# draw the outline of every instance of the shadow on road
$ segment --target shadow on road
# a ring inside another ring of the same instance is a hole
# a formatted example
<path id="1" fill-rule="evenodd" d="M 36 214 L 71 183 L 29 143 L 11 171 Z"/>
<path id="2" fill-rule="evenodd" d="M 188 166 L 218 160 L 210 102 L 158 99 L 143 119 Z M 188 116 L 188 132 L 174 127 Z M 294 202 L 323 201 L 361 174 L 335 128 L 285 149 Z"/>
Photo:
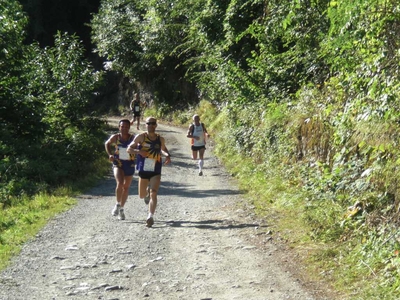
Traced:
<path id="1" fill-rule="evenodd" d="M 158 219 L 153 226 L 152 229 L 162 229 L 170 227 L 177 228 L 187 229 L 188 228 L 193 228 L 211 230 L 227 230 L 249 228 L 256 228 L 254 227 L 263 228 L 268 228 L 268 225 L 250 224 L 227 224 L 226 221 L 220 220 L 213 220 L 191 221 L 173 221 L 169 220 L 167 221 Z M 137 221 L 127 220 L 122 223 L 134 223 L 142 225 L 146 224 L 143 219 L 143 221 Z"/>
<path id="2" fill-rule="evenodd" d="M 159 194 L 160 197 L 165 196 L 169 196 L 189 198 L 198 199 L 210 197 L 227 196 L 239 195 L 245 193 L 238 190 L 224 189 L 211 189 L 203 190 L 199 189 L 194 185 L 181 184 L 177 185 L 176 183 L 164 180 L 161 183 Z M 115 187 L 116 183 L 114 178 L 110 176 L 106 179 L 99 185 L 95 187 L 90 190 L 90 196 L 111 196 L 115 195 Z M 137 195 L 137 175 L 135 175 L 130 190 L 129 196 Z M 84 194 L 79 196 L 79 198 L 85 198 L 89 194 Z"/>
<path id="3" fill-rule="evenodd" d="M 228 196 L 239 195 L 244 193 L 238 190 L 226 189 L 198 189 L 198 187 L 194 185 L 185 185 L 183 184 L 175 185 L 172 183 L 164 180 L 161 184 L 159 194 L 161 196 L 165 195 L 166 196 L 174 196 L 188 198 L 194 198 L 194 199 L 211 197 Z"/>
<path id="4" fill-rule="evenodd" d="M 165 225 L 169 226 L 170 227 L 177 227 L 188 228 L 192 227 L 202 229 L 216 230 L 233 229 L 253 228 L 256 227 L 268 227 L 257 224 L 227 224 L 222 220 L 204 220 L 202 221 L 165 221 Z M 163 221 L 158 221 L 161 222 Z"/>

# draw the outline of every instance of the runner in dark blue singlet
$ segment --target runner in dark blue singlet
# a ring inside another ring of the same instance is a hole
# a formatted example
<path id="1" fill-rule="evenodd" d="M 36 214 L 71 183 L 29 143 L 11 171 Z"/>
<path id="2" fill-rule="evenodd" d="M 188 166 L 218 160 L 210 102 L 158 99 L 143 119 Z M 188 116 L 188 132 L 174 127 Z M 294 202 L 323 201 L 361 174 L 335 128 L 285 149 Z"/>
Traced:
<path id="1" fill-rule="evenodd" d="M 124 206 L 127 200 L 129 194 L 129 190 L 135 170 L 135 155 L 127 152 L 127 147 L 134 140 L 134 135 L 129 133 L 130 127 L 130 122 L 127 118 L 119 122 L 119 133 L 111 135 L 109 139 L 105 143 L 105 149 L 109 156 L 109 161 L 112 162 L 114 176 L 116 181 L 116 188 L 115 192 L 116 198 L 116 203 L 112 211 L 112 215 L 116 216 L 118 215 L 121 220 L 125 220 Z"/>

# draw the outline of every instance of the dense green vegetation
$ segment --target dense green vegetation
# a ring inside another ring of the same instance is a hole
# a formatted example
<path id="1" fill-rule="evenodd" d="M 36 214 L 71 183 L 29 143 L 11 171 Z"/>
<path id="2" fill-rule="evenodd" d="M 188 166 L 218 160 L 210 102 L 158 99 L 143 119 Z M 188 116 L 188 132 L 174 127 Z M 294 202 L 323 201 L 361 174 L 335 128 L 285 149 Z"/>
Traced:
<path id="1" fill-rule="evenodd" d="M 309 237 L 316 243 L 325 245 L 311 254 L 323 262 L 320 266 L 346 294 L 361 298 L 397 298 L 399 291 L 399 235 L 397 231 L 399 195 L 398 191 L 399 163 L 398 137 L 399 127 L 399 60 L 400 6 L 395 0 L 323 1 L 273 1 L 257 0 L 197 1 L 173 0 L 127 1 L 103 0 L 98 14 L 92 19 L 93 39 L 100 54 L 112 62 L 112 68 L 141 83 L 141 88 L 153 92 L 161 108 L 157 111 L 162 118 L 174 114 L 168 108 L 185 99 L 190 103 L 186 81 L 194 83 L 200 98 L 209 101 L 213 108 L 203 112 L 216 137 L 218 153 L 231 167 L 234 174 L 248 184 L 255 203 L 260 212 L 275 209 L 294 210 L 302 216 L 302 223 L 310 229 Z M 208 119 L 214 109 L 218 117 Z M 346 284 L 339 284 L 345 274 Z"/>
<path id="2" fill-rule="evenodd" d="M 400 238 L 397 228 L 399 220 L 399 132 L 400 5 L 395 0 L 295 1 L 236 0 L 216 1 L 194 0 L 102 0 L 100 8 L 91 21 L 92 39 L 97 54 L 107 61 L 107 69 L 123 74 L 136 89 L 151 96 L 155 104 L 152 110 L 159 117 L 187 123 L 191 111 L 195 108 L 214 133 L 217 153 L 246 189 L 259 214 L 269 219 L 274 212 L 281 216 L 282 224 L 293 223 L 288 239 L 296 246 L 307 245 L 308 257 L 318 263 L 318 273 L 351 299 L 397 299 L 400 293 Z M 1 0 L 0 53 L 0 116 L 1 128 L 0 199 L 3 209 L 27 201 L 25 197 L 67 182 L 94 169 L 103 151 L 104 127 L 96 117 L 93 93 L 101 82 L 101 77 L 84 58 L 84 49 L 75 35 L 57 33 L 52 46 L 43 48 L 34 42 L 26 43 L 24 39 L 28 21 L 17 1 Z M 304 235 L 296 232 L 296 228 L 302 228 Z"/>
<path id="3" fill-rule="evenodd" d="M 0 149 L 1 160 L 0 165 L 0 204 L 4 209 L 20 196 L 33 194 L 78 178 L 93 168 L 98 160 L 104 135 L 102 124 L 93 113 L 93 93 L 96 87 L 101 81 L 101 73 L 94 71 L 89 62 L 83 58 L 83 48 L 77 37 L 59 33 L 55 36 L 54 47 L 40 48 L 36 43 L 24 44 L 25 30 L 28 21 L 17 1 L 1 1 L 2 22 L 0 30 L 1 55 L 0 60 L 0 78 L 1 82 L 0 95 L 1 102 L 0 109 L 1 134 Z"/>
<path id="4" fill-rule="evenodd" d="M 52 38 L 52 47 L 41 47 L 36 41 L 26 42 L 33 38 L 27 34 L 29 20 L 18 1 L 10 0 L 0 0 L 0 182 L 0 269 L 6 265 L 10 256 L 17 253 L 22 243 L 35 234 L 46 221 L 57 213 L 69 208 L 74 201 L 70 196 L 92 184 L 95 179 L 105 172 L 105 165 L 99 162 L 104 151 L 103 142 L 105 138 L 104 123 L 95 115 L 94 106 L 96 88 L 102 84 L 102 73 L 95 70 L 84 57 L 85 49 L 77 36 L 58 32 Z"/>

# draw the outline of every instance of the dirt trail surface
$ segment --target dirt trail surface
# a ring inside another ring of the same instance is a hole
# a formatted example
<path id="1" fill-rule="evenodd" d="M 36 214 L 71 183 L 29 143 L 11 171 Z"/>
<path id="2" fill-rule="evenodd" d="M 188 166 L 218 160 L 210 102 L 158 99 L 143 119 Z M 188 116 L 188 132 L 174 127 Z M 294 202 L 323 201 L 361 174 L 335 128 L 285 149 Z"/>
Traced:
<path id="1" fill-rule="evenodd" d="M 316 288 L 288 271 L 278 246 L 269 232 L 269 224 L 255 218 L 246 207 L 242 196 L 230 177 L 212 154 L 212 141 L 209 142 L 204 167 L 204 176 L 198 176 L 197 164 L 190 159 L 189 141 L 186 137 L 186 130 L 159 124 L 158 131 L 165 139 L 172 156 L 172 165 L 164 166 L 154 226 L 148 229 L 145 224 L 148 208 L 137 196 L 138 177 L 135 173 L 125 210 L 126 218 L 123 222 L 110 214 L 115 201 L 114 195 L 115 181 L 111 175 L 87 194 L 79 196 L 78 205 L 53 219 L 34 239 L 26 244 L 19 256 L 14 259 L 9 268 L 0 273 L 0 299 L 24 300 L 41 299 L 155 299 L 220 300 L 247 299 L 254 300 L 277 299 L 324 299 Z M 117 123 L 115 119 L 112 123 L 117 132 Z"/>

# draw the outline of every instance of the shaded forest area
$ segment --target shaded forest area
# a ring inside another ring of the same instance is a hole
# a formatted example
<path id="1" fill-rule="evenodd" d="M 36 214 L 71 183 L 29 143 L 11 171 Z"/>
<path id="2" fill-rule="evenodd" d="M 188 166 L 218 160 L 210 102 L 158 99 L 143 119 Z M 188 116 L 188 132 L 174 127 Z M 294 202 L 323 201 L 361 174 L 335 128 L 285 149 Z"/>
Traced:
<path id="1" fill-rule="evenodd" d="M 21 0 L 20 2 L 29 18 L 29 24 L 27 28 L 27 33 L 26 42 L 29 44 L 35 41 L 42 47 L 54 46 L 54 37 L 58 31 L 67 33 L 71 35 L 76 34 L 81 39 L 86 51 L 85 56 L 90 58 L 94 47 L 91 41 L 91 29 L 89 25 L 93 15 L 97 13 L 100 5 L 100 0 L 84 0 L 86 1 L 74 0 L 67 1 L 63 0 Z"/>

